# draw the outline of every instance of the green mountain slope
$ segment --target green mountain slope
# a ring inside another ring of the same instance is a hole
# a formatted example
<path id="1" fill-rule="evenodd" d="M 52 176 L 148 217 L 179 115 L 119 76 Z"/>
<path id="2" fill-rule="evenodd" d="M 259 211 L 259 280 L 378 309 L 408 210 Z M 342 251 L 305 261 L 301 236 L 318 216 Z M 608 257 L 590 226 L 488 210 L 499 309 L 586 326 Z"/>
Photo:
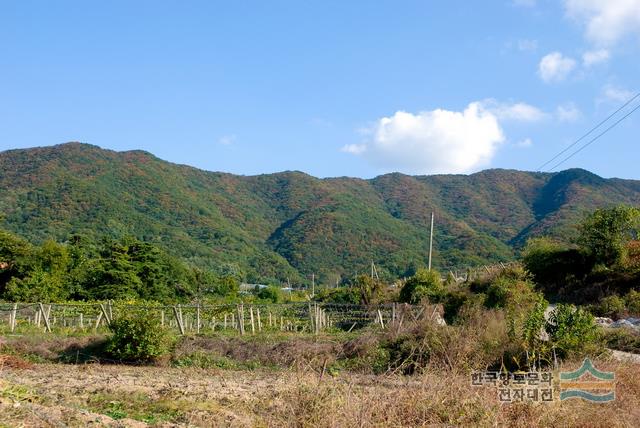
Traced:
<path id="1" fill-rule="evenodd" d="M 578 169 L 549 174 L 492 169 L 469 175 L 410 176 L 392 173 L 367 180 L 352 178 L 318 179 L 297 171 L 246 177 L 205 171 L 166 162 L 142 151 L 116 152 L 84 144 L 70 143 L 48 147 L 0 152 L 0 226 L 37 243 L 49 238 L 64 242 L 73 234 L 122 236 L 131 235 L 155 243 L 195 265 L 217 269 L 240 268 L 250 281 L 290 280 L 295 282 L 306 281 L 313 272 L 320 281 L 328 282 L 368 270 L 371 261 L 377 262 L 381 275 L 396 276 L 426 262 L 431 210 L 436 212 L 434 265 L 445 269 L 511 259 L 528 237 L 544 233 L 567 238 L 574 233 L 572 225 L 593 208 L 622 203 L 640 204 L 640 181 L 605 179 Z"/>

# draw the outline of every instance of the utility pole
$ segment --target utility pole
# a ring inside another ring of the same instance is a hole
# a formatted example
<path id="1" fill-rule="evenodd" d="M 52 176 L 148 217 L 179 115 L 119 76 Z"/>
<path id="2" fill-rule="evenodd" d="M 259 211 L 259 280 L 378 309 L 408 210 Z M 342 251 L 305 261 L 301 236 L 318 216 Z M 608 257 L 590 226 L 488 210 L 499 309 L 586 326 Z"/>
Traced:
<path id="1" fill-rule="evenodd" d="M 431 270 L 432 262 L 432 253 L 433 239 L 434 219 L 434 213 L 432 210 L 431 217 L 430 237 L 429 248 L 428 268 L 429 272 Z"/>

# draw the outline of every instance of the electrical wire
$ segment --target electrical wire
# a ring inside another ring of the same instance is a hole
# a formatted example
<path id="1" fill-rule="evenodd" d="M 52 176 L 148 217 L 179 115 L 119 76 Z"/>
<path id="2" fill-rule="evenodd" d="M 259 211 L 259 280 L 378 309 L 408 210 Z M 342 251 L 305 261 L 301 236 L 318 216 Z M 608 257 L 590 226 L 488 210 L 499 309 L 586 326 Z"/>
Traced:
<path id="1" fill-rule="evenodd" d="M 565 153 L 608 121 L 627 106 L 640 96 L 640 92 L 637 93 L 620 107 L 579 138 L 567 147 L 561 151 L 552 158 L 537 168 L 537 171 L 541 171 L 544 167 L 552 162 Z"/>
<path id="2" fill-rule="evenodd" d="M 639 104 L 621 118 L 615 122 L 601 133 L 588 142 L 582 146 L 577 150 L 553 166 L 549 171 L 550 172 L 583 150 L 601 137 L 616 126 L 621 122 L 628 117 L 637 110 L 640 109 L 640 104 Z"/>

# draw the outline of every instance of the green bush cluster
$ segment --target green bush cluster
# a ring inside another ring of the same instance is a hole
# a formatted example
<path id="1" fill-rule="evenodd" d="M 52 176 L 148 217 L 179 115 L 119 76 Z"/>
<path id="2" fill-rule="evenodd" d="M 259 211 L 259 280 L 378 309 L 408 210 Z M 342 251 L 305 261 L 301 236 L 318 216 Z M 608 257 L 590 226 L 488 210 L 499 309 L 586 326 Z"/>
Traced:
<path id="1" fill-rule="evenodd" d="M 635 288 L 640 280 L 640 265 L 630 249 L 639 248 L 640 226 L 640 209 L 622 205 L 614 207 L 595 210 L 590 214 L 577 226 L 578 235 L 572 244 L 562 243 L 546 238 L 537 238 L 529 240 L 522 254 L 525 267 L 531 272 L 538 287 L 553 299 L 578 303 L 591 303 L 613 294 L 623 295 L 631 289 Z M 601 312 L 613 316 L 620 316 L 622 311 L 620 300 L 613 298 L 602 302 Z"/>
<path id="2" fill-rule="evenodd" d="M 444 298 L 445 291 L 440 274 L 434 270 L 419 269 L 416 273 L 406 281 L 400 292 L 400 301 L 414 304 L 419 303 L 425 300 L 432 303 L 440 302 Z"/>
<path id="3" fill-rule="evenodd" d="M 604 333 L 604 339 L 608 348 L 609 348 L 631 353 L 640 354 L 640 333 L 634 330 L 626 328 L 620 328 L 618 329 L 610 329 Z"/>
<path id="4" fill-rule="evenodd" d="M 47 241 L 40 245 L 32 245 L 17 236 L 0 230 L 0 299 L 28 302 L 46 301 L 55 302 L 71 300 L 98 300 L 109 299 L 171 301 L 187 300 L 195 297 L 218 296 L 237 296 L 241 275 L 221 269 L 219 273 L 186 265 L 183 261 L 168 254 L 158 246 L 129 237 L 117 239 L 105 238 L 95 241 L 76 235 L 64 244 Z"/>
<path id="5" fill-rule="evenodd" d="M 168 331 L 151 317 L 146 317 L 141 314 L 128 314 L 113 320 L 109 327 L 111 334 L 106 345 L 106 350 L 110 355 L 119 360 L 131 362 L 148 362 L 163 356 L 170 352 L 172 343 L 172 339 Z"/>
<path id="6" fill-rule="evenodd" d="M 615 320 L 629 316 L 640 316 L 640 292 L 632 289 L 626 295 L 622 296 L 615 294 L 603 297 L 597 304 L 591 306 L 592 312 L 599 316 L 609 317 Z"/>
<path id="7" fill-rule="evenodd" d="M 558 304 L 552 312 L 546 325 L 546 331 L 549 335 L 550 342 L 559 352 L 561 356 L 581 355 L 599 350 L 598 349 L 600 337 L 592 315 L 587 311 L 581 308 L 577 308 L 572 305 L 562 304 Z"/>

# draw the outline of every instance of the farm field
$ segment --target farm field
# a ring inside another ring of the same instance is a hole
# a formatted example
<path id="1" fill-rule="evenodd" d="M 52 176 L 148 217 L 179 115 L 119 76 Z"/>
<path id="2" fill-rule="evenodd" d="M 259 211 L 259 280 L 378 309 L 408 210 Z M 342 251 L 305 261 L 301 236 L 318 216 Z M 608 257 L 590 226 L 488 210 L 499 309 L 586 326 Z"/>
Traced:
<path id="1" fill-rule="evenodd" d="M 634 426 L 640 419 L 640 365 L 627 361 L 620 362 L 604 355 L 593 362 L 598 368 L 616 373 L 616 400 L 607 404 L 598 404 L 577 400 L 547 403 L 501 403 L 494 387 L 471 387 L 469 373 L 459 370 L 429 368 L 422 373 L 406 376 L 388 372 L 380 375 L 366 374 L 345 370 L 329 370 L 319 360 L 303 356 L 328 354 L 332 341 L 330 337 L 285 340 L 272 346 L 286 354 L 293 354 L 293 349 L 302 349 L 294 361 L 283 359 L 281 365 L 241 364 L 242 352 L 239 348 L 229 353 L 236 356 L 222 364 L 205 366 L 201 363 L 181 367 L 164 362 L 154 366 L 103 364 L 87 360 L 68 364 L 24 359 L 16 353 L 0 356 L 0 426 L 55 427 L 111 426 L 115 427 L 176 426 L 231 426 L 252 427 L 256 426 L 327 427 L 462 425 L 471 426 Z M 29 347 L 45 356 L 44 346 L 51 351 L 62 342 L 78 340 L 57 338 L 44 345 L 14 343 L 12 348 L 24 353 Z M 221 342 L 192 338 L 179 352 L 202 350 L 208 346 L 220 348 Z M 581 361 L 569 361 L 560 370 L 572 370 L 580 366 Z M 247 346 L 241 342 L 224 342 L 229 346 Z M 262 353 L 260 345 L 246 352 Z"/>
<path id="2" fill-rule="evenodd" d="M 259 371 L 98 365 L 35 364 L 26 368 L 3 367 L 0 376 L 0 420 L 3 426 L 121 426 L 125 427 L 170 426 L 355 426 L 491 425 L 544 426 L 633 426 L 640 419 L 638 366 L 628 364 L 600 363 L 618 374 L 617 399 L 613 404 L 601 405 L 579 401 L 547 404 L 522 403 L 505 405 L 499 402 L 494 390 L 487 388 L 470 388 L 467 376 L 451 373 L 428 373 L 415 377 L 353 375 L 323 376 L 307 371 Z"/>

